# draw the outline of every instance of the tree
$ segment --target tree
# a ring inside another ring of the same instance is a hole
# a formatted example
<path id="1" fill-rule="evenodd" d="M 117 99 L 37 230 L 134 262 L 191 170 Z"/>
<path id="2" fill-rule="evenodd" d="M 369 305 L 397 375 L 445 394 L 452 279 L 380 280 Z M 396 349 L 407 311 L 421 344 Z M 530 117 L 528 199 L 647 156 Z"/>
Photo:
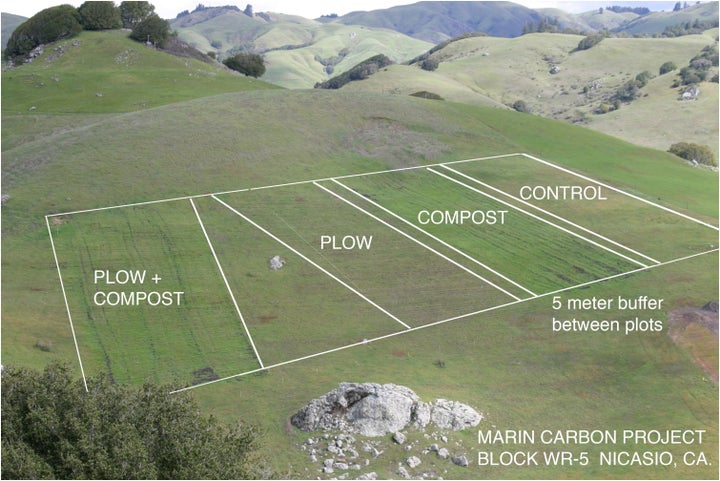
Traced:
<path id="1" fill-rule="evenodd" d="M 661 65 L 659 72 L 660 75 L 663 75 L 677 69 L 677 65 L 673 62 L 672 61 L 668 61 Z"/>
<path id="2" fill-rule="evenodd" d="M 142 42 L 151 42 L 156 45 L 162 46 L 170 33 L 170 26 L 168 22 L 157 15 L 157 14 L 153 13 L 146 18 L 134 26 L 130 35 L 130 38 Z"/>
<path id="3" fill-rule="evenodd" d="M 80 22 L 85 30 L 95 30 L 116 29 L 122 27 L 120 9 L 113 4 L 115 3 L 108 1 L 86 1 L 77 9 L 80 16 Z"/>
<path id="4" fill-rule="evenodd" d="M 77 35 L 83 30 L 80 21 L 80 17 L 76 9 L 70 5 L 62 5 L 42 10 L 17 27 L 13 32 L 7 43 L 5 52 L 8 58 L 15 60 L 21 60 L 38 45 L 52 42 Z"/>
<path id="5" fill-rule="evenodd" d="M 596 34 L 588 35 L 581 40 L 575 50 L 586 50 L 593 47 L 599 43 L 607 36 L 603 33 L 598 33 Z"/>
<path id="6" fill-rule="evenodd" d="M 243 11 L 244 14 L 250 17 L 254 17 L 253 8 L 251 4 L 247 4 L 246 8 Z"/>
<path id="7" fill-rule="evenodd" d="M 431 57 L 428 57 L 428 58 L 422 61 L 420 65 L 420 67 L 424 70 L 428 71 L 432 71 L 436 70 L 439 66 L 440 62 L 436 59 Z"/>
<path id="8" fill-rule="evenodd" d="M 239 424 L 231 427 L 221 423 L 216 418 L 202 416 L 196 404 L 187 393 L 170 394 L 171 387 L 146 384 L 140 387 L 131 387 L 112 384 L 107 377 L 88 378 L 87 391 L 81 380 L 74 380 L 68 367 L 60 364 L 51 364 L 42 372 L 5 366 L 2 372 L 2 477 L 17 479 L 40 478 L 79 479 L 238 479 L 265 477 L 272 473 L 258 471 L 255 467 L 263 464 L 255 452 L 258 435 L 253 428 Z"/>
<path id="9" fill-rule="evenodd" d="M 523 113 L 531 113 L 530 109 L 524 100 L 518 100 L 513 103 L 512 108 L 517 111 Z"/>
<path id="10" fill-rule="evenodd" d="M 669 152 L 682 158 L 691 161 L 695 161 L 700 164 L 711 165 L 717 165 L 716 163 L 715 156 L 711 149 L 707 146 L 684 142 L 680 142 L 678 143 L 672 144 L 668 151 Z"/>
<path id="11" fill-rule="evenodd" d="M 120 14 L 123 28 L 132 28 L 150 16 L 154 11 L 155 7 L 147 1 L 123 1 L 120 5 Z"/>
<path id="12" fill-rule="evenodd" d="M 673 9 L 673 12 L 677 12 L 681 10 L 682 10 L 682 3 L 677 1 Z"/>
<path id="13" fill-rule="evenodd" d="M 252 77 L 258 78 L 262 76 L 266 70 L 262 56 L 257 54 L 239 53 L 232 57 L 223 60 L 223 62 L 227 67 L 231 69 Z"/>

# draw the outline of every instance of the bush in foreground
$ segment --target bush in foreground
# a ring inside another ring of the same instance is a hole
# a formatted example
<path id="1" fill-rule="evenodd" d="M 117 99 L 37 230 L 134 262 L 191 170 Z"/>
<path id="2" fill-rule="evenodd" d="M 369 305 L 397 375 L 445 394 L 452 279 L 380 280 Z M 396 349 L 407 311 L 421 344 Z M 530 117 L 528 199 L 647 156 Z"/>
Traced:
<path id="1" fill-rule="evenodd" d="M 137 387 L 115 385 L 104 377 L 88 380 L 88 393 L 81 380 L 75 380 L 65 365 L 51 364 L 42 372 L 5 366 L 2 372 L 2 454 L 1 477 L 7 479 L 243 479 L 255 477 L 268 477 L 271 473 L 259 471 L 262 461 L 256 458 L 255 446 L 258 436 L 255 429 L 239 424 L 231 428 L 212 417 L 202 416 L 195 402 L 185 393 L 170 394 L 170 387 L 147 384 Z"/>

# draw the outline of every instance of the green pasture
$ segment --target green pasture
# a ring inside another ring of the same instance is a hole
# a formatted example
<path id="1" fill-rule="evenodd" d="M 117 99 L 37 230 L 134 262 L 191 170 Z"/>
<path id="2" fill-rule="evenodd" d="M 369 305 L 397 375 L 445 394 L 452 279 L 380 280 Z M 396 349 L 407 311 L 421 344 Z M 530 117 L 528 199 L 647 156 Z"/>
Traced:
<path id="1" fill-rule="evenodd" d="M 232 290 L 264 365 L 289 361 L 405 329 L 401 325 L 320 271 L 315 267 L 216 201 L 206 198 L 196 201 L 202 218 Z M 274 271 L 269 268 L 269 259 L 278 255 L 287 262 L 283 269 Z"/>
<path id="2" fill-rule="evenodd" d="M 605 187 L 601 187 L 603 196 L 608 200 L 527 200 L 530 204 L 552 213 L 659 261 L 668 261 L 713 249 L 717 245 L 718 231 L 712 228 L 681 216 L 688 215 L 684 208 L 676 209 L 678 213 L 669 212 L 656 205 L 646 203 Z M 511 195 L 519 199 L 522 186 L 597 186 L 597 184 L 522 156 L 515 156 L 511 158 L 494 159 L 454 164 L 450 167 Z M 716 226 L 717 221 L 705 216 L 697 216 L 699 221 Z M 527 206 L 498 194 L 504 200 L 527 210 Z M 621 248 L 620 252 L 643 262 L 648 261 Z M 457 175 L 458 179 L 483 190 L 482 186 Z M 595 240 L 610 248 L 617 249 L 614 245 L 591 236 Z M 565 227 L 582 234 L 580 230 L 561 223 Z M 529 208 L 532 213 L 545 217 L 541 212 Z M 558 222 L 547 216 L 548 220 Z"/>
<path id="3" fill-rule="evenodd" d="M 277 88 L 269 83 L 232 73 L 218 64 L 207 64 L 194 59 L 172 56 L 129 39 L 127 32 L 119 30 L 107 32 L 84 31 L 76 37 L 46 47 L 44 54 L 21 68 L 6 70 L 2 73 L 3 96 L 2 115 L 21 114 L 113 113 L 136 111 L 196 98 L 229 92 Z"/>
<path id="4" fill-rule="evenodd" d="M 539 294 L 588 282 L 635 269 L 636 265 L 516 210 L 425 170 L 415 170 L 344 179 L 343 183 L 365 195 L 420 228 L 442 239 L 496 271 L 500 272 L 535 294 Z M 422 211 L 439 211 L 453 212 L 457 210 L 477 211 L 507 211 L 504 222 L 475 224 L 468 222 L 462 225 L 447 223 L 421 225 L 418 215 Z"/>
<path id="5" fill-rule="evenodd" d="M 452 263 L 381 222 L 388 216 L 371 213 L 373 218 L 312 184 L 246 192 L 221 197 L 239 211 L 381 307 L 388 311 L 411 328 L 506 303 L 513 299 Z M 342 249 L 342 241 L 345 236 L 372 238 L 370 248 Z M 336 249 L 330 244 L 321 247 L 321 236 L 335 236 Z M 406 329 L 402 324 L 396 323 L 397 330 Z M 327 276 L 318 270 L 317 276 Z"/>
<path id="6" fill-rule="evenodd" d="M 587 334 L 552 333 L 550 327 L 553 312 L 550 298 L 542 298 L 499 310 L 271 370 L 265 378 L 246 377 L 239 383 L 229 382 L 196 389 L 193 394 L 214 413 L 232 419 L 252 412 L 267 429 L 266 439 L 277 465 L 287 467 L 298 479 L 317 474 L 300 445 L 313 434 L 287 428 L 287 417 L 306 404 L 308 396 L 319 396 L 336 387 L 340 381 L 372 380 L 381 383 L 399 383 L 412 387 L 425 402 L 438 398 L 461 399 L 485 414 L 479 429 L 670 429 L 683 428 L 708 430 L 704 444 L 692 448 L 710 455 L 712 466 L 690 467 L 679 463 L 677 467 L 599 467 L 595 461 L 601 450 L 619 449 L 613 446 L 568 446 L 573 452 L 588 451 L 594 460 L 592 466 L 521 468 L 505 467 L 455 467 L 448 461 L 439 465 L 443 477 L 458 479 L 584 479 L 588 478 L 659 479 L 708 479 L 717 475 L 717 387 L 692 365 L 687 354 L 676 347 L 664 332 L 628 335 L 603 333 Z M 607 297 L 648 293 L 665 299 L 668 306 L 700 305 L 717 291 L 717 256 L 706 256 L 632 275 L 612 283 L 603 283 L 565 293 L 569 297 Z M 384 440 L 389 450 L 368 468 L 389 479 L 410 454 L 401 446 L 394 446 L 389 437 Z M 486 448 L 477 444 L 477 431 L 448 434 L 452 442 L 461 439 L 469 457 Z M 418 451 L 432 444 L 419 432 L 408 430 L 409 438 L 419 441 Z M 596 314 L 623 319 L 625 312 L 607 311 Z M 685 446 L 666 447 L 678 457 L 686 451 Z M 626 450 L 655 450 L 645 445 L 628 445 Z M 562 316 L 587 316 L 591 313 L 563 311 Z M 659 316 L 654 311 L 632 313 L 642 317 Z M 508 446 L 494 446 L 493 451 L 506 450 Z M 444 361 L 445 368 L 436 367 L 437 360 Z M 518 450 L 539 448 L 519 445 Z M 547 449 L 561 449 L 565 446 L 551 446 Z"/>
<path id="7" fill-rule="evenodd" d="M 160 383 L 176 382 L 186 384 L 206 381 L 259 367 L 239 318 L 235 312 L 190 203 L 182 201 L 138 207 L 131 207 L 49 218 L 81 359 L 88 375 L 106 371 L 116 382 L 139 383 L 148 380 Z M 113 293 L 160 292 L 184 292 L 172 305 L 112 305 L 118 301 Z M 121 270 L 147 272 L 143 283 L 116 284 L 115 273 Z M 110 273 L 96 282 L 95 270 Z M 156 283 L 151 279 L 156 274 L 162 278 Z"/>
<path id="8" fill-rule="evenodd" d="M 702 219 L 717 218 L 717 173 L 690 167 L 666 152 L 644 148 L 575 126 L 505 110 L 362 92 L 287 91 L 278 89 L 229 93 L 119 114 L 52 114 L 3 112 L 3 193 L 10 196 L 2 207 L 2 363 L 41 367 L 55 359 L 78 365 L 44 218 L 46 214 L 346 175 L 523 151 Z M 551 316 L 587 316 L 591 313 L 554 312 L 547 297 L 479 315 L 378 341 L 252 375 L 192 390 L 203 409 L 231 423 L 240 418 L 258 424 L 264 434 L 262 442 L 277 471 L 297 479 L 317 476 L 298 444 L 310 436 L 288 427 L 286 419 L 307 402 L 346 381 L 393 382 L 411 387 L 427 401 L 440 397 L 466 402 L 486 414 L 486 425 L 502 428 L 700 428 L 709 430 L 704 451 L 717 454 L 717 390 L 684 349 L 673 344 L 666 332 L 626 335 L 551 333 Z M 189 202 L 71 216 L 54 228 L 63 275 L 67 272 L 73 312 L 79 310 L 79 326 L 91 326 L 84 303 L 90 282 L 74 266 L 93 268 L 100 254 L 117 253 L 117 266 L 142 259 L 159 267 L 170 286 L 184 286 L 188 293 L 208 289 L 193 305 L 207 309 L 160 314 L 157 323 L 142 324 L 151 316 L 139 309 L 127 321 L 156 342 L 160 354 L 173 356 L 174 363 L 162 364 L 147 354 L 149 343 L 137 338 L 127 346 L 104 339 L 117 363 L 141 362 L 140 371 L 158 378 L 194 382 L 194 372 L 211 366 L 216 375 L 235 374 L 256 366 L 243 341 L 242 330 Z M 259 348 L 261 355 L 303 354 L 300 335 L 330 329 L 328 335 L 363 340 L 363 323 L 380 330 L 390 322 L 367 303 L 295 258 L 214 200 L 195 200 L 241 304 L 249 292 L 262 302 L 249 306 L 253 334 L 270 342 L 282 331 L 293 335 Z M 576 296 L 646 295 L 666 298 L 663 312 L 641 312 L 636 315 L 664 317 L 674 307 L 700 307 L 717 296 L 717 254 L 710 254 L 569 292 Z M 712 466 L 665 468 L 560 468 L 536 470 L 442 466 L 443 478 L 717 478 L 718 455 L 711 454 Z M 311 329 L 271 305 L 279 285 L 301 300 L 302 318 L 311 321 Z M 90 368 L 106 370 L 105 358 L 95 333 L 88 329 L 92 348 L 79 338 Z M 379 462 L 378 475 L 391 478 L 408 453 L 393 446 Z M 266 263 L 272 255 L 286 256 L 294 270 L 270 272 Z M 201 333 L 205 317 L 235 336 Z M 218 348 L 209 352 L 192 346 L 192 332 Z M 332 203 L 320 213 L 326 219 L 340 218 L 344 209 Z M 298 230 L 315 218 L 299 219 L 302 208 L 287 222 Z M 270 306 L 285 315 L 293 329 L 282 329 Z M 472 432 L 461 435 L 471 457 L 475 451 Z M 378 262 L 377 276 L 389 276 L 393 264 Z M 242 193 L 220 197 L 240 208 Z M 682 245 L 683 230 L 669 228 L 668 235 Z M 117 379 L 140 382 L 118 366 Z M 291 232 L 279 219 L 270 217 L 268 225 Z M 105 333 L 122 332 L 119 319 Z M 36 347 L 38 341 L 48 341 L 49 352 Z M 246 192 L 256 199 L 270 191 Z M 429 190 L 442 198 L 442 189 L 437 185 Z M 134 241 L 118 236 L 135 231 Z M 3 107 L 12 98 L 3 90 Z M 623 312 L 603 312 L 607 316 L 625 316 Z"/>

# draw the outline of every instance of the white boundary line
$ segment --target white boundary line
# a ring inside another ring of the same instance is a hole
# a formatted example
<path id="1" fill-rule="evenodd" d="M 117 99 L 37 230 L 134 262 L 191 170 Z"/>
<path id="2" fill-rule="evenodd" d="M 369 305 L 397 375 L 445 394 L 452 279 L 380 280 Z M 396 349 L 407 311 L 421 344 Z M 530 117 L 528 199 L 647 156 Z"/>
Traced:
<path id="1" fill-rule="evenodd" d="M 314 262 L 285 242 L 231 206 L 218 198 L 214 195 L 210 196 L 215 200 L 240 217 L 303 259 L 336 281 L 391 318 L 402 325 L 408 330 L 412 328 L 388 311 L 377 304 L 368 298 L 363 294 Z"/>
<path id="2" fill-rule="evenodd" d="M 413 332 L 485 313 L 549 296 L 625 276 L 687 260 L 712 253 L 718 253 L 720 249 L 715 249 L 695 254 L 649 266 L 644 267 L 600 279 L 542 294 L 532 298 L 522 299 L 477 311 L 468 313 L 401 331 L 365 340 L 291 360 L 281 362 L 267 366 L 263 369 L 257 369 L 237 374 L 171 391 L 170 394 L 174 394 L 249 375 L 292 364 L 355 347 Z"/>
<path id="3" fill-rule="evenodd" d="M 531 213 L 480 190 L 466 184 L 458 180 L 441 173 L 430 168 L 426 169 L 435 174 L 482 195 L 501 203 L 535 219 L 552 226 L 559 230 L 585 241 L 595 246 L 612 253 L 624 259 L 642 267 L 647 267 L 645 264 L 624 255 L 583 236 L 558 225 Z"/>
<path id="4" fill-rule="evenodd" d="M 720 228 L 704 222 L 661 205 L 642 198 L 601 182 L 556 165 L 542 159 L 533 156 L 523 152 L 521 155 L 549 166 L 583 179 L 597 184 L 619 193 L 661 209 L 686 219 L 715 230 L 720 230 Z"/>
<path id="5" fill-rule="evenodd" d="M 83 382 L 86 392 L 89 392 L 84 369 L 77 339 L 65 289 L 60 267 L 59 262 L 49 221 L 49 217 L 45 217 L 47 227 L 58 275 L 70 326 L 75 348 L 79 363 Z"/>
<path id="6" fill-rule="evenodd" d="M 287 187 L 337 179 L 341 179 L 365 176 L 412 170 L 416 170 L 428 167 L 444 165 L 443 163 L 436 163 L 404 168 L 392 169 L 362 173 L 292 182 L 270 185 L 210 193 L 190 195 L 177 197 L 111 206 L 49 214 L 45 217 L 54 217 L 103 211 L 131 207 L 135 207 L 169 202 L 203 198 L 222 195 L 259 190 Z M 444 164 L 452 164 L 468 162 L 494 159 L 525 155 L 521 153 L 511 153 L 492 156 L 445 162 Z"/>
<path id="7" fill-rule="evenodd" d="M 459 254 L 510 283 L 523 290 L 533 296 L 538 295 L 521 285 L 489 267 L 460 250 L 431 234 L 407 220 L 372 200 L 363 196 L 339 181 L 333 178 L 333 182 L 342 187 L 354 195 L 361 198 L 408 225 L 431 238 L 437 242 Z M 511 294 L 488 280 L 481 277 L 481 279 L 502 292 L 516 299 L 520 298 Z M 423 244 L 424 247 L 429 248 Z"/>
<path id="8" fill-rule="evenodd" d="M 502 194 L 529 207 L 535 209 L 561 221 L 610 243 L 657 264 L 661 262 L 644 254 L 643 254 L 628 247 L 582 226 L 574 223 L 562 217 L 537 206 L 520 198 L 516 197 L 497 188 L 483 182 L 473 177 L 451 168 L 443 164 L 442 167 L 452 172 L 485 187 Z"/>
<path id="9" fill-rule="evenodd" d="M 224 282 L 231 299 L 244 328 L 246 334 L 261 368 L 264 368 L 264 365 L 253 340 L 237 302 L 216 253 L 194 202 L 193 199 L 189 199 L 190 204 L 191 204 L 207 242 Z"/>
<path id="10" fill-rule="evenodd" d="M 333 196 L 358 210 L 364 214 L 381 223 L 387 227 L 395 231 L 433 253 L 463 270 L 493 287 L 516 300 L 519 300 L 520 298 L 492 283 L 478 274 L 423 243 L 406 233 L 402 231 L 376 216 L 349 201 L 318 183 L 314 183 L 314 185 L 320 188 Z"/>

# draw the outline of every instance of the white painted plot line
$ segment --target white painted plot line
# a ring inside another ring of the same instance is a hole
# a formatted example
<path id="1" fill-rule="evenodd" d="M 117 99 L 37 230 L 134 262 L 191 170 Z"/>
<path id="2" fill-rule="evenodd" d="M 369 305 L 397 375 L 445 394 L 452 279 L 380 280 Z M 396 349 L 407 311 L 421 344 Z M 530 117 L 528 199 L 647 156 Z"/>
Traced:
<path id="1" fill-rule="evenodd" d="M 351 291 L 376 308 L 394 320 L 402 325 L 407 329 L 411 329 L 411 327 L 388 311 L 377 304 L 368 298 L 363 294 L 322 267 L 276 236 L 228 204 L 218 198 L 214 195 L 210 196 L 215 200 L 240 217 L 297 255 Z"/>
<path id="2" fill-rule="evenodd" d="M 498 272 L 467 254 L 426 231 L 374 201 L 369 198 L 367 198 L 333 178 L 332 181 L 356 196 L 361 198 L 408 225 L 443 245 L 503 279 L 528 293 L 533 296 L 538 295 L 518 283 Z M 516 299 L 518 298 L 490 281 L 481 277 L 481 279 L 502 292 Z"/>
<path id="3" fill-rule="evenodd" d="M 186 387 L 170 392 L 172 394 L 190 390 L 220 382 L 257 373 L 275 368 L 289 365 L 310 359 L 383 340 L 423 329 L 429 328 L 485 313 L 537 299 L 580 288 L 648 270 L 720 251 L 717 249 L 708 251 L 661 263 L 661 264 L 644 267 L 577 285 L 542 294 L 532 298 L 521 299 L 481 310 L 460 315 L 454 317 L 381 336 L 313 354 L 267 366 L 263 369 L 257 369 Z"/>
<path id="4" fill-rule="evenodd" d="M 73 338 L 81 372 L 83 382 L 86 392 L 89 392 L 78 343 L 71 314 L 67 297 L 61 272 L 58 258 L 50 225 L 48 215 L 45 218 L 55 262 L 62 292 Z"/>
<path id="5" fill-rule="evenodd" d="M 434 249 L 430 247 L 406 233 L 402 231 L 376 216 L 349 201 L 321 185 L 317 183 L 313 184 L 370 217 L 402 235 L 407 238 L 463 270 L 473 276 L 492 286 L 518 301 L 520 298 L 492 283 L 483 277 L 459 263 L 451 259 Z"/>
<path id="6" fill-rule="evenodd" d="M 525 153 L 522 153 L 521 155 L 554 168 L 591 182 L 632 198 L 661 209 L 691 221 L 715 230 L 720 230 L 720 227 L 709 224 L 682 213 L 676 211 L 669 208 L 640 197 L 629 193 L 609 185 L 577 173 L 565 168 L 556 165 L 544 160 Z"/>
<path id="7" fill-rule="evenodd" d="M 237 302 L 217 255 L 194 202 L 192 199 L 189 199 L 196 216 L 207 242 L 227 289 L 236 311 L 240 319 L 246 334 L 261 368 L 264 368 L 264 365 L 253 340 Z"/>
<path id="8" fill-rule="evenodd" d="M 595 246 L 612 253 L 626 260 L 643 267 L 647 267 L 646 265 L 636 260 L 626 256 L 616 251 L 583 236 L 558 225 L 520 208 L 495 197 L 491 195 L 435 170 L 428 168 L 427 170 L 431 172 L 466 188 L 503 204 L 516 210 L 526 215 L 556 228 L 562 231 L 587 242 Z"/>
<path id="9" fill-rule="evenodd" d="M 574 223 L 566 219 L 551 212 L 547 211 L 524 200 L 514 196 L 468 175 L 444 165 L 441 166 L 446 169 L 487 188 L 502 194 L 523 204 L 546 214 L 556 219 L 566 223 L 585 232 L 595 236 L 605 241 L 622 248 L 634 254 L 644 258 L 657 264 L 661 262 L 628 247 L 582 226 Z"/>
<path id="10" fill-rule="evenodd" d="M 170 202 L 202 198 L 207 197 L 259 190 L 287 187 L 307 184 L 315 182 L 329 181 L 335 178 L 339 179 L 357 177 L 387 173 L 421 169 L 427 167 L 438 166 L 443 164 L 437 163 L 410 167 L 354 174 L 342 176 L 291 182 L 257 187 L 254 187 L 218 192 L 183 196 L 177 197 L 118 205 L 48 214 L 47 217 L 52 217 L 104 211 L 129 207 L 135 207 Z M 446 162 L 448 164 L 485 160 L 526 155 L 521 153 L 512 153 L 486 157 Z"/>

